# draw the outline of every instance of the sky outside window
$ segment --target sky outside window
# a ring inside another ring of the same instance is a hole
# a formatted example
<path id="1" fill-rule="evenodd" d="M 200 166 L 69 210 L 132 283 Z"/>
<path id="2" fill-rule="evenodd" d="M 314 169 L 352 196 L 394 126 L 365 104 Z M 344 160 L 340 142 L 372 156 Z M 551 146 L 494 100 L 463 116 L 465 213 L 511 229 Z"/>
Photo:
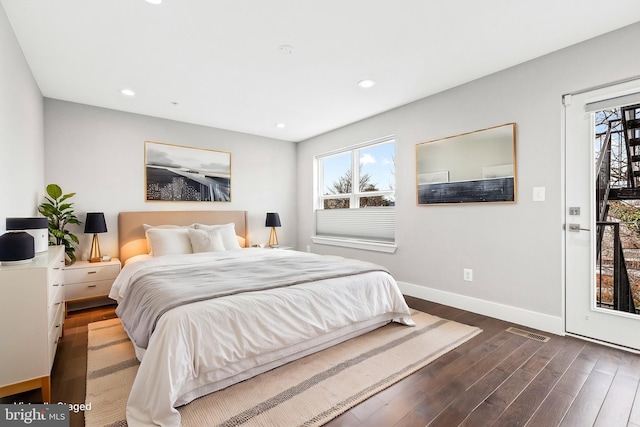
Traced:
<path id="1" fill-rule="evenodd" d="M 360 175 L 368 174 L 371 176 L 370 183 L 374 185 L 377 189 L 382 191 L 387 190 L 393 190 L 395 187 L 395 167 L 394 163 L 395 151 L 395 144 L 392 142 L 368 147 L 360 150 Z"/>
<path id="2" fill-rule="evenodd" d="M 351 170 L 351 152 L 347 152 L 336 155 L 327 157 L 322 159 L 324 181 L 323 188 L 323 194 L 333 194 L 329 190 L 334 188 L 333 183 L 338 181 L 339 178 Z"/>
<path id="3" fill-rule="evenodd" d="M 360 175 L 369 174 L 371 178 L 369 182 L 375 185 L 378 190 L 393 190 L 395 187 L 395 142 L 389 142 L 359 149 L 360 163 Z M 352 151 L 343 153 L 323 158 L 322 162 L 323 172 L 323 194 L 333 194 L 328 190 L 334 188 L 333 184 L 341 177 L 351 170 L 351 159 Z"/>

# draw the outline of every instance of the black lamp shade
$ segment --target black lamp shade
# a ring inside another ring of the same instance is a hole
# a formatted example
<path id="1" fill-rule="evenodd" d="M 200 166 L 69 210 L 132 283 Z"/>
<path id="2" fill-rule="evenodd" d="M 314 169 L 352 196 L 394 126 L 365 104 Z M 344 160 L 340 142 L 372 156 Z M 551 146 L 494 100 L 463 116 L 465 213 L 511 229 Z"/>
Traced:
<path id="1" fill-rule="evenodd" d="M 19 232 L 9 232 L 0 236 L 0 262 L 16 262 L 28 260 L 34 258 L 35 254 L 34 244 L 34 240 L 33 236 L 26 232 L 21 231 Z"/>
<path id="2" fill-rule="evenodd" d="M 280 227 L 281 225 L 279 214 L 274 212 L 269 212 L 266 214 L 266 218 L 265 227 Z"/>
<path id="3" fill-rule="evenodd" d="M 84 233 L 102 233 L 107 232 L 106 222 L 105 220 L 104 213 L 87 213 L 85 223 Z"/>

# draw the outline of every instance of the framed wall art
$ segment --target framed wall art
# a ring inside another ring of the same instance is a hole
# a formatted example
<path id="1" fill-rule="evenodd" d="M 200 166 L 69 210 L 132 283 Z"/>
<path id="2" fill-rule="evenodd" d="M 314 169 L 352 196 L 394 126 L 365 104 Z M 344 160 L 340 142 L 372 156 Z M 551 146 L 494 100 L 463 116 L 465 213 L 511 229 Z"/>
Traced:
<path id="1" fill-rule="evenodd" d="M 508 202 L 515 203 L 516 197 L 516 124 L 510 123 L 503 125 L 422 143 L 416 145 L 416 196 L 418 205 L 450 204 L 455 203 Z"/>
<path id="2" fill-rule="evenodd" d="M 146 141 L 145 146 L 145 195 L 146 201 L 222 201 L 227 202 L 231 200 L 231 153 L 227 152 Z"/>

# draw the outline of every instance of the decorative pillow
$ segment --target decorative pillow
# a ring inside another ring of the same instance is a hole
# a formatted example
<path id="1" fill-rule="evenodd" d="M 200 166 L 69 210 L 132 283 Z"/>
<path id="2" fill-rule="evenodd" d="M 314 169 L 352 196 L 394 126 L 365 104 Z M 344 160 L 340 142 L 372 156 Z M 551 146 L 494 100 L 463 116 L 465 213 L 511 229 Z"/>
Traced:
<path id="1" fill-rule="evenodd" d="M 145 235 L 147 242 L 147 250 L 150 255 L 153 256 L 153 249 L 147 233 L 149 231 L 148 230 L 156 228 L 159 229 L 166 229 L 189 228 L 195 228 L 195 224 L 187 225 L 189 226 L 167 225 L 160 225 L 156 226 L 147 224 L 143 224 L 143 227 L 145 231 Z"/>
<path id="2" fill-rule="evenodd" d="M 191 243 L 189 237 L 188 228 L 160 228 L 154 227 L 147 230 L 147 238 L 150 245 L 151 254 L 155 257 L 167 255 L 180 254 L 188 254 L 193 253 Z"/>
<path id="3" fill-rule="evenodd" d="M 195 223 L 195 229 L 207 230 L 211 230 L 218 231 L 221 236 L 224 246 L 225 250 L 241 249 L 235 231 L 235 224 L 233 223 L 226 224 L 220 225 L 207 225 Z"/>
<path id="4" fill-rule="evenodd" d="M 224 251 L 225 249 L 221 234 L 216 230 L 194 229 L 187 229 L 192 248 L 194 253 Z"/>

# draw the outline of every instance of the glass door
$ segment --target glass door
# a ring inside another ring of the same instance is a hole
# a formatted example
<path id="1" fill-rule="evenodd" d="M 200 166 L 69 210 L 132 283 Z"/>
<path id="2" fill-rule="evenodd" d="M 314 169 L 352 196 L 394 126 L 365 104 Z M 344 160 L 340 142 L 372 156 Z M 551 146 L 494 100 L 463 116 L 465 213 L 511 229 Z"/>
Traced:
<path id="1" fill-rule="evenodd" d="M 565 315 L 567 332 L 605 342 L 640 350 L 640 261 L 640 82 L 635 81 L 565 97 L 565 248 L 566 292 Z"/>

